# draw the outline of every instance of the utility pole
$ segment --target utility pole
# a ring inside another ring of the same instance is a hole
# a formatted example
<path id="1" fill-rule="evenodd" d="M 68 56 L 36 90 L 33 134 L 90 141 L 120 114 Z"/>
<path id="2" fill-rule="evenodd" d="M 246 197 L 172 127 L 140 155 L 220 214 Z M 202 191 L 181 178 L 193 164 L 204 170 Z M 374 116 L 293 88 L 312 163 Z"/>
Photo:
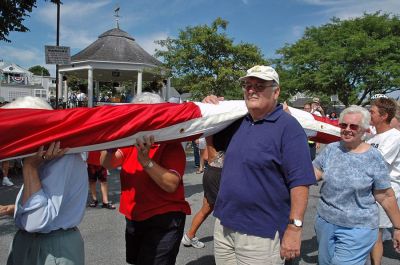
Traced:
<path id="1" fill-rule="evenodd" d="M 58 0 L 57 5 L 57 33 L 56 42 L 56 46 L 59 46 L 59 36 L 60 18 L 60 3 Z M 58 109 L 59 95 L 59 90 L 58 92 L 59 86 L 58 73 L 59 69 L 58 68 L 58 64 L 56 64 L 56 109 Z"/>

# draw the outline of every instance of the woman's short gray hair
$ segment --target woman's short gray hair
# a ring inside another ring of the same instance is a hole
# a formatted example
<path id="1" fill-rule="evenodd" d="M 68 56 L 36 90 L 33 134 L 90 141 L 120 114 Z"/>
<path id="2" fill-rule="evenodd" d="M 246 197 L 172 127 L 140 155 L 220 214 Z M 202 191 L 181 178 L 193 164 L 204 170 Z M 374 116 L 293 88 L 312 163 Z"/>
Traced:
<path id="1" fill-rule="evenodd" d="M 141 104 L 139 103 L 146 104 L 150 104 L 163 103 L 164 101 L 161 97 L 160 95 L 153 93 L 148 92 L 144 92 L 136 96 L 132 101 L 132 103 Z"/>
<path id="2" fill-rule="evenodd" d="M 38 97 L 26 96 L 22 97 L 20 97 L 13 101 L 1 107 L 1 108 L 10 109 L 24 108 L 35 109 L 44 109 L 51 110 L 53 109 L 50 104 L 43 99 Z"/>
<path id="3" fill-rule="evenodd" d="M 344 115 L 349 114 L 357 113 L 361 114 L 362 117 L 361 124 L 360 124 L 362 128 L 367 129 L 369 128 L 370 124 L 371 118 L 370 114 L 368 110 L 360 106 L 354 105 L 352 105 L 347 108 L 343 110 L 340 114 L 339 121 L 339 123 L 343 122 L 343 119 Z"/>

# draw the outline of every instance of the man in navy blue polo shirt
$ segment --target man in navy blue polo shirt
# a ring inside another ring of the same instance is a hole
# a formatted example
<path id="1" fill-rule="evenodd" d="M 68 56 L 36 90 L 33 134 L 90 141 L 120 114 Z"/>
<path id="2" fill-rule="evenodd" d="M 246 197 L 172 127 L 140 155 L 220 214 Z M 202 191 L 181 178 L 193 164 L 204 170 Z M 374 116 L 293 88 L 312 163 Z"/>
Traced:
<path id="1" fill-rule="evenodd" d="M 215 258 L 217 265 L 244 264 L 254 265 L 263 264 L 283 264 L 285 259 L 292 259 L 300 255 L 302 224 L 308 200 L 308 186 L 316 183 L 305 133 L 301 126 L 291 115 L 284 112 L 281 104 L 277 102 L 280 91 L 279 76 L 271 66 L 255 66 L 247 71 L 247 75 L 241 78 L 245 102 L 248 109 L 248 113 L 233 137 L 226 152 L 219 192 L 214 211 L 216 219 L 214 235 Z M 214 96 L 208 96 L 203 102 L 217 103 L 218 98 Z"/>

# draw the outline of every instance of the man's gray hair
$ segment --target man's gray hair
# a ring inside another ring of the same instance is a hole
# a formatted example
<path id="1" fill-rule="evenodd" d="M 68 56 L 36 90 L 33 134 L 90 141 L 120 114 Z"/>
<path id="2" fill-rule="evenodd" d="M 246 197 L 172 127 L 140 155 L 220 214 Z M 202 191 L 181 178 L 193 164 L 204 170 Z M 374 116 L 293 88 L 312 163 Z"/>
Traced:
<path id="1" fill-rule="evenodd" d="M 279 86 L 279 84 L 275 81 L 273 81 L 272 84 L 272 90 L 275 91 L 276 91 Z"/>
<path id="2" fill-rule="evenodd" d="M 161 97 L 160 95 L 154 93 L 146 92 L 145 92 L 138 95 L 131 101 L 132 103 L 141 104 L 150 104 L 163 103 L 164 101 Z"/>
<path id="3" fill-rule="evenodd" d="M 47 103 L 44 99 L 37 97 L 27 96 L 23 96 L 25 97 L 20 97 L 13 101 L 1 107 L 1 108 L 10 109 L 24 108 L 35 109 L 44 109 L 51 110 L 53 109 L 50 104 Z"/>
<path id="4" fill-rule="evenodd" d="M 343 119 L 344 115 L 349 114 L 357 113 L 361 114 L 362 117 L 361 124 L 360 124 L 362 128 L 367 129 L 369 128 L 370 124 L 371 118 L 370 114 L 368 110 L 360 106 L 354 105 L 352 105 L 347 108 L 343 110 L 340 114 L 339 121 L 339 123 L 343 122 Z"/>
<path id="5" fill-rule="evenodd" d="M 397 119 L 398 122 L 400 122 L 400 101 L 396 101 L 396 112 L 394 118 Z"/>

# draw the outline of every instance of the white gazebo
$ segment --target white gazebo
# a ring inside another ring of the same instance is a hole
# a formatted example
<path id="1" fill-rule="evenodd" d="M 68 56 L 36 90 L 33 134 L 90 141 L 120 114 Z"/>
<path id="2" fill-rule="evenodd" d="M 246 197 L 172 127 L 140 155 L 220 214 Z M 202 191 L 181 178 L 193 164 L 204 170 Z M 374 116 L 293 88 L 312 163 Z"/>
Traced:
<path id="1" fill-rule="evenodd" d="M 142 93 L 142 85 L 143 81 L 152 81 L 155 77 L 163 74 L 161 68 L 161 62 L 149 54 L 141 47 L 137 43 L 134 38 L 118 27 L 107 31 L 100 35 L 97 40 L 81 51 L 71 57 L 71 65 L 59 65 L 59 95 L 64 94 L 66 97 L 66 92 L 62 90 L 61 80 L 63 80 L 63 76 L 73 75 L 79 78 L 88 80 L 88 98 L 93 99 L 93 89 L 99 90 L 99 82 L 110 82 L 133 81 L 137 88 L 136 94 Z M 167 87 L 163 96 L 168 99 L 168 94 L 170 82 L 168 78 Z M 89 100 L 88 106 L 92 108 L 92 100 Z"/>

